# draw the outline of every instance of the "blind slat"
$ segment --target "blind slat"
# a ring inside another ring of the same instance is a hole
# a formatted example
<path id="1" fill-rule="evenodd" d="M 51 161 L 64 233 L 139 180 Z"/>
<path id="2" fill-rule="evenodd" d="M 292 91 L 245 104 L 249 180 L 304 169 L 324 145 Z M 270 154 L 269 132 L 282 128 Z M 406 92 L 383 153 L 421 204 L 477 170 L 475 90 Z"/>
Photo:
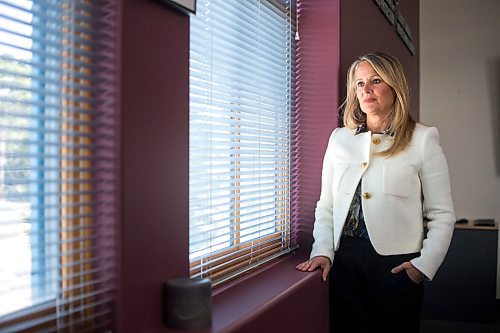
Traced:
<path id="1" fill-rule="evenodd" d="M 231 243 L 237 243 L 246 241 L 251 238 L 258 238 L 265 237 L 272 234 L 276 232 L 275 227 L 270 227 L 245 234 L 244 236 L 230 238 Z M 224 241 L 225 235 L 224 235 L 214 237 L 214 241 L 211 247 L 216 248 L 223 248 L 223 246 L 228 241 Z M 288 237 L 291 232 L 285 232 L 285 228 L 282 233 L 281 231 L 278 235 L 279 244 L 281 245 L 282 239 L 284 237 Z M 198 252 L 203 253 L 202 257 L 206 256 L 207 249 L 199 246 L 198 251 L 194 251 L 195 255 Z M 200 242 L 189 243 L 194 248 L 200 245 Z M 239 251 L 230 251 L 231 255 L 237 255 Z M 230 248 L 227 245 L 226 248 Z M 204 259 L 203 262 L 207 262 Z M 247 229 L 250 230 L 250 228 Z"/>
<path id="2" fill-rule="evenodd" d="M 245 263 L 250 260 L 258 258 L 263 254 L 265 254 L 271 250 L 281 247 L 281 236 L 279 235 L 258 245 L 245 247 L 244 245 L 236 251 L 232 251 L 225 254 L 221 256 L 217 256 L 215 259 L 211 261 L 210 265 L 205 264 L 201 264 L 196 266 L 192 266 L 191 269 L 196 270 L 202 270 L 206 273 L 213 271 L 219 271 L 224 268 L 229 268 L 233 266 L 234 262 Z"/>

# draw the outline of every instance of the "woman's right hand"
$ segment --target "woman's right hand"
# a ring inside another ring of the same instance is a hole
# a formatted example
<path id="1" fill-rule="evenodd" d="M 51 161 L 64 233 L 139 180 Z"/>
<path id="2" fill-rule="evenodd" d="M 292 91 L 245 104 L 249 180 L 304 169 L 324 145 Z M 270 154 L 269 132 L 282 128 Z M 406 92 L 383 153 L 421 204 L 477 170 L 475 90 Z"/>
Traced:
<path id="1" fill-rule="evenodd" d="M 322 277 L 323 281 L 326 281 L 331 267 L 331 263 L 329 258 L 324 256 L 317 256 L 312 258 L 297 265 L 296 268 L 297 270 L 305 272 L 309 272 L 313 271 L 318 268 L 322 269 Z"/>

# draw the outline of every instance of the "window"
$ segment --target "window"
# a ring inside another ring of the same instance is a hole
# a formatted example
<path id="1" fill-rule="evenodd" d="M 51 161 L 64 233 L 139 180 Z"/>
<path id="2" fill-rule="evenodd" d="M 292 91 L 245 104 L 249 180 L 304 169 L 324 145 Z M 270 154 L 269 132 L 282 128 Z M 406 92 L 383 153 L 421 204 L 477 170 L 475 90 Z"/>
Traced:
<path id="1" fill-rule="evenodd" d="M 114 287 L 115 158 L 114 116 L 115 104 L 115 47 L 114 0 L 64 0 L 0 0 L 0 331 L 16 332 L 21 330 L 44 331 L 100 331 L 110 327 Z"/>
<path id="2" fill-rule="evenodd" d="M 191 20 L 190 71 L 190 162 L 189 170 L 190 190 L 190 263 L 192 277 L 210 277 L 215 286 L 266 261 L 291 250 L 290 231 L 290 206 L 292 93 L 293 49 L 291 6 L 290 1 L 240 0 L 220 1 L 198 0 L 197 13 Z"/>

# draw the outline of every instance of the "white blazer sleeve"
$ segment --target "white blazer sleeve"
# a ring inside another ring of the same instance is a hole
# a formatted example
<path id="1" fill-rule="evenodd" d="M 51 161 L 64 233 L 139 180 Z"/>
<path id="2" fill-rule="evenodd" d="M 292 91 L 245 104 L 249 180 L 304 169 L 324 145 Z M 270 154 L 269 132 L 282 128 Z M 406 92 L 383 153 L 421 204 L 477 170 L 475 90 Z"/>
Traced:
<path id="1" fill-rule="evenodd" d="M 421 152 L 422 156 L 422 166 L 419 175 L 422 184 L 423 206 L 426 215 L 429 220 L 427 237 L 424 239 L 420 257 L 416 258 L 411 261 L 413 265 L 423 273 L 428 279 L 432 279 L 445 257 L 449 247 L 454 229 L 455 217 L 454 208 L 452 200 L 449 172 L 447 161 L 439 143 L 439 138 L 438 129 L 431 127 L 424 132 Z"/>
<path id="2" fill-rule="evenodd" d="M 315 220 L 313 232 L 314 241 L 310 257 L 312 258 L 316 256 L 326 256 L 333 262 L 334 253 L 333 226 L 333 172 L 332 143 L 338 128 L 332 132 L 324 157 L 322 170 L 321 187 L 320 199 L 317 203 L 315 211 Z"/>

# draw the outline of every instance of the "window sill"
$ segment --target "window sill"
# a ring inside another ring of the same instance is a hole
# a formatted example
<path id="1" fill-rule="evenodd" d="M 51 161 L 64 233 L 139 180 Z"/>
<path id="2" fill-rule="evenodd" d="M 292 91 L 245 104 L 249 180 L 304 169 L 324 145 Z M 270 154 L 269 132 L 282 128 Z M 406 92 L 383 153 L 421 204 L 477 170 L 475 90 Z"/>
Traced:
<path id="1" fill-rule="evenodd" d="M 316 327 L 313 332 L 328 332 L 328 283 L 321 282 L 321 275 L 319 270 L 311 273 L 298 272 L 294 267 L 300 262 L 308 258 L 304 255 L 292 253 L 284 256 L 270 264 L 227 285 L 213 290 L 213 323 L 212 328 L 198 331 L 204 333 L 225 332 L 223 333 L 235 332 L 278 331 L 270 326 L 279 324 L 279 331 L 294 332 L 304 332 L 304 328 Z M 168 332 L 177 332 L 172 330 Z"/>

